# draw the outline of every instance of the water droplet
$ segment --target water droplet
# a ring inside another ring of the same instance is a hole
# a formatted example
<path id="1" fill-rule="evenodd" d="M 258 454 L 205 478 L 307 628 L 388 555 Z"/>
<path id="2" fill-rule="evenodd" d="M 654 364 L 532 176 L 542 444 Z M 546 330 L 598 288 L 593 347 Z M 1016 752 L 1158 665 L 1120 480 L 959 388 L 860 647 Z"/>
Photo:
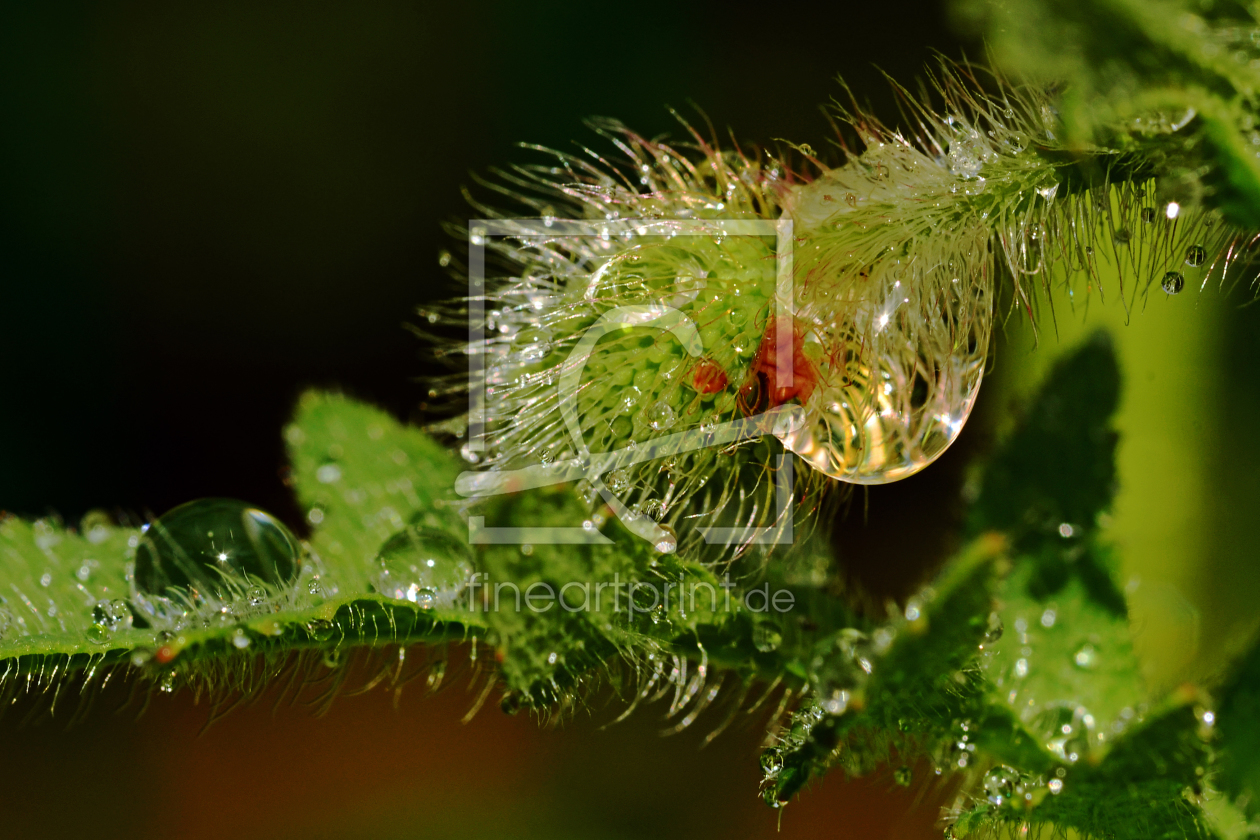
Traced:
<path id="1" fill-rule="evenodd" d="M 174 693 L 177 675 L 175 670 L 169 670 L 164 672 L 160 680 L 159 686 L 161 691 L 165 693 Z"/>
<path id="2" fill-rule="evenodd" d="M 173 588 L 195 603 L 212 597 L 231 602 L 257 586 L 278 589 L 288 587 L 296 577 L 300 567 L 299 542 L 277 519 L 262 511 L 238 500 L 213 498 L 190 502 L 172 509 L 153 522 L 140 539 L 135 556 L 135 584 L 140 594 L 165 600 Z M 141 613 L 154 613 L 142 607 L 154 599 L 136 599 Z"/>
<path id="3" fill-rule="evenodd" d="M 971 334 L 951 342 L 948 354 L 938 346 L 930 346 L 912 330 L 922 330 L 921 318 L 890 317 L 885 305 L 868 313 L 878 337 L 877 347 L 845 363 L 842 377 L 831 387 L 818 386 L 804 403 L 804 422 L 787 424 L 773 434 L 812 468 L 834 479 L 859 484 L 882 484 L 903 479 L 926 468 L 955 441 L 971 413 L 981 384 L 988 343 L 990 316 L 988 304 L 959 302 L 959 318 L 971 321 Z M 762 346 L 771 340 L 768 332 Z"/>
<path id="4" fill-rule="evenodd" d="M 663 401 L 657 401 L 644 411 L 644 418 L 648 426 L 655 431 L 663 431 L 672 427 L 676 421 L 676 416 L 673 408 Z"/>
<path id="5" fill-rule="evenodd" d="M 910 767 L 906 766 L 902 766 L 894 772 L 894 780 L 899 786 L 908 787 L 912 781 L 912 771 Z"/>
<path id="6" fill-rule="evenodd" d="M 523 362 L 529 364 L 541 361 L 550 354 L 553 346 L 553 335 L 551 331 L 543 327 L 530 327 L 517 332 L 513 342 L 518 349 L 519 359 Z"/>
<path id="7" fill-rule="evenodd" d="M 313 640 L 320 641 L 327 641 L 333 637 L 335 630 L 335 626 L 330 620 L 316 618 L 307 622 L 306 629 Z"/>
<path id="8" fill-rule="evenodd" d="M 444 530 L 423 525 L 412 524 L 384 542 L 378 554 L 379 571 L 376 582 L 377 591 L 387 598 L 412 603 L 423 609 L 450 608 L 468 585 L 474 571 L 473 554 L 466 541 Z"/>
<path id="9" fill-rule="evenodd" d="M 1018 773 L 1015 769 L 1005 765 L 998 765 L 989 770 L 984 776 L 982 784 L 986 797 L 991 804 L 999 806 L 1008 801 L 1017 793 L 1020 787 L 1020 778 Z"/>
<path id="10" fill-rule="evenodd" d="M 313 596 L 321 596 L 323 591 L 321 584 L 318 578 L 312 578 L 307 585 L 307 593 Z"/>
<path id="11" fill-rule="evenodd" d="M 655 542 L 654 547 L 657 552 L 664 554 L 671 554 L 677 550 L 677 537 L 673 528 L 665 523 L 659 526 L 665 534 Z"/>
<path id="12" fill-rule="evenodd" d="M 984 644 L 991 644 L 996 642 L 1003 636 L 1004 626 L 1000 616 L 997 612 L 990 612 L 987 622 L 986 631 L 982 640 Z"/>
<path id="13" fill-rule="evenodd" d="M 1186 252 L 1185 257 L 1185 263 L 1192 267 L 1198 267 L 1203 265 L 1206 260 L 1207 253 L 1204 247 L 1196 244 L 1189 247 Z"/>
<path id="14" fill-rule="evenodd" d="M 233 633 L 232 642 L 237 649 L 244 649 L 249 647 L 251 641 L 246 631 L 241 628 L 237 628 Z"/>
<path id="15" fill-rule="evenodd" d="M 1051 794 L 1058 795 L 1063 790 L 1063 780 L 1056 778 L 1051 780 L 1046 784 Z"/>
<path id="16" fill-rule="evenodd" d="M 759 652 L 766 653 L 775 651 L 782 642 L 782 636 L 777 626 L 769 622 L 762 622 L 754 626 L 752 636 L 754 646 Z"/>
<path id="17" fill-rule="evenodd" d="M 1055 608 L 1046 608 L 1043 612 L 1040 618 L 1040 622 L 1043 627 L 1048 629 L 1053 627 L 1055 625 L 1057 614 Z"/>
<path id="18" fill-rule="evenodd" d="M 1038 194 L 1046 200 L 1049 201 L 1053 200 L 1057 194 L 1057 191 L 1060 185 L 1057 182 L 1051 186 L 1037 189 Z"/>
<path id="19" fill-rule="evenodd" d="M 824 711 L 828 714 L 835 716 L 843 715 L 847 711 L 850 699 L 850 692 L 843 689 L 833 689 L 820 699 L 821 705 Z"/>
<path id="20" fill-rule="evenodd" d="M 1131 232 L 1126 228 L 1123 227 L 1116 230 L 1113 235 L 1113 241 L 1116 245 L 1123 246 L 1128 245 L 1131 240 Z"/>
<path id="21" fill-rule="evenodd" d="M 1097 651 L 1091 644 L 1087 643 L 1080 647 L 1073 656 L 1073 660 L 1078 667 L 1085 669 L 1092 669 L 1097 663 L 1098 656 Z"/>
<path id="22" fill-rule="evenodd" d="M 341 479 L 342 475 L 340 467 L 336 464 L 328 463 L 320 466 L 316 471 L 316 477 L 319 482 L 327 484 L 336 483 Z"/>
<path id="23" fill-rule="evenodd" d="M 325 667 L 329 669 L 335 669 L 341 664 L 342 654 L 340 649 L 334 649 L 325 652 L 322 660 Z"/>
<path id="24" fill-rule="evenodd" d="M 446 250 L 440 250 L 438 258 L 438 262 L 441 267 L 446 267 L 450 265 L 452 258 L 452 256 L 450 252 Z"/>
<path id="25" fill-rule="evenodd" d="M 41 586 L 46 587 L 50 586 L 52 580 L 52 576 L 51 572 L 46 572 L 40 577 L 39 581 Z"/>
<path id="26" fill-rule="evenodd" d="M 1168 271 L 1164 276 L 1161 283 L 1162 288 L 1167 294 L 1174 295 L 1180 293 L 1184 287 L 1184 277 L 1180 272 L 1172 271 Z"/>
<path id="27" fill-rule="evenodd" d="M 1153 223 L 1157 217 L 1158 214 L 1155 208 L 1151 207 L 1144 207 L 1140 213 L 1141 221 L 1146 224 Z"/>
<path id="28" fill-rule="evenodd" d="M 762 771 L 767 778 L 772 778 L 778 775 L 782 771 L 784 763 L 781 752 L 777 749 L 771 748 L 763 752 L 760 758 L 760 764 Z"/>
<path id="29" fill-rule="evenodd" d="M 109 633 L 131 626 L 133 618 L 132 612 L 127 602 L 120 599 L 99 601 L 92 607 L 92 615 L 93 625 Z"/>
<path id="30" fill-rule="evenodd" d="M 629 486 L 630 481 L 630 477 L 627 471 L 623 468 L 619 468 L 608 473 L 605 479 L 606 486 L 614 493 L 621 492 Z"/>
<path id="31" fill-rule="evenodd" d="M 250 606 L 259 606 L 266 600 L 267 594 L 265 589 L 260 586 L 251 586 L 247 591 L 247 600 Z"/>
<path id="32" fill-rule="evenodd" d="M 109 631 L 104 627 L 98 624 L 92 624 L 86 629 L 85 634 L 89 640 L 97 644 L 103 645 L 108 644 L 112 637 Z"/>

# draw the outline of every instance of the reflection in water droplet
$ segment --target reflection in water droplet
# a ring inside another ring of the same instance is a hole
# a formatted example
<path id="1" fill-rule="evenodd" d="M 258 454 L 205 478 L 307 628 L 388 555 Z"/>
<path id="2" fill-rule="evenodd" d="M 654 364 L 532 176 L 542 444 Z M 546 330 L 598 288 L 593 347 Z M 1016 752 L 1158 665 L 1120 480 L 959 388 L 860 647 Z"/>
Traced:
<path id="1" fill-rule="evenodd" d="M 1143 223 L 1148 224 L 1153 223 L 1157 217 L 1157 211 L 1152 207 L 1146 207 L 1141 210 L 1140 216 Z"/>
<path id="2" fill-rule="evenodd" d="M 276 518 L 239 500 L 213 498 L 194 501 L 174 508 L 155 520 L 140 538 L 135 557 L 134 580 L 138 597 L 133 599 L 141 619 L 162 621 L 165 613 L 178 610 L 173 601 L 195 604 L 213 600 L 226 601 L 249 600 L 257 588 L 280 589 L 288 587 L 296 577 L 301 565 L 298 541 Z"/>
<path id="3" fill-rule="evenodd" d="M 1167 294 L 1174 295 L 1180 293 L 1184 286 L 1184 277 L 1180 272 L 1172 271 L 1168 271 L 1164 276 L 1161 284 L 1162 288 Z"/>
<path id="4" fill-rule="evenodd" d="M 1197 244 L 1189 247 L 1186 252 L 1185 257 L 1185 263 L 1192 267 L 1199 267 L 1205 263 L 1207 255 L 1205 248 Z"/>
<path id="5" fill-rule="evenodd" d="M 410 602 L 423 609 L 452 608 L 457 598 L 467 587 L 474 571 L 473 554 L 466 541 L 437 528 L 413 524 L 388 539 L 380 549 L 377 559 L 379 570 L 375 584 L 378 592 L 390 599 Z"/>
<path id="6" fill-rule="evenodd" d="M 306 628 L 310 636 L 317 641 L 325 641 L 331 639 L 335 631 L 335 627 L 333 623 L 325 619 L 313 619 L 307 622 Z"/>

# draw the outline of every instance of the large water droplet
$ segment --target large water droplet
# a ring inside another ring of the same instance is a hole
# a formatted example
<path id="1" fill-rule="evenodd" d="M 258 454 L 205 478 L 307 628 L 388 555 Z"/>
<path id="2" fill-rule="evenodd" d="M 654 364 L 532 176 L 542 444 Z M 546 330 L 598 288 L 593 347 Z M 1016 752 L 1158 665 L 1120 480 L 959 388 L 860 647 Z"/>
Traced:
<path id="1" fill-rule="evenodd" d="M 410 602 L 423 609 L 450 608 L 469 584 L 474 568 L 472 552 L 466 542 L 441 529 L 412 524 L 386 541 L 380 550 L 377 560 L 379 568 L 376 584 L 378 592 L 390 599 Z"/>
<path id="2" fill-rule="evenodd" d="M 1162 288 L 1167 294 L 1174 295 L 1180 293 L 1184 286 L 1184 277 L 1180 272 L 1172 271 L 1168 271 L 1164 276 L 1161 283 Z"/>
<path id="3" fill-rule="evenodd" d="M 154 598 L 166 599 L 175 594 L 193 603 L 213 599 L 224 601 L 244 600 L 257 585 L 279 590 L 290 585 L 300 571 L 300 551 L 297 539 L 274 517 L 239 500 L 211 498 L 182 504 L 153 521 L 141 537 L 135 555 L 135 582 L 142 607 Z"/>
<path id="4" fill-rule="evenodd" d="M 818 388 L 806 403 L 806 423 L 774 431 L 784 445 L 813 468 L 833 478 L 856 484 L 884 484 L 914 475 L 938 458 L 957 438 L 972 411 L 981 383 L 988 342 L 986 328 L 982 337 L 946 356 L 917 352 L 911 342 L 890 342 L 887 346 L 901 348 L 873 361 L 874 365 L 849 364 L 840 387 Z"/>
<path id="5" fill-rule="evenodd" d="M 1206 260 L 1207 253 L 1204 247 L 1196 244 L 1189 247 L 1186 252 L 1185 257 L 1185 263 L 1192 267 L 1198 267 L 1203 265 Z"/>

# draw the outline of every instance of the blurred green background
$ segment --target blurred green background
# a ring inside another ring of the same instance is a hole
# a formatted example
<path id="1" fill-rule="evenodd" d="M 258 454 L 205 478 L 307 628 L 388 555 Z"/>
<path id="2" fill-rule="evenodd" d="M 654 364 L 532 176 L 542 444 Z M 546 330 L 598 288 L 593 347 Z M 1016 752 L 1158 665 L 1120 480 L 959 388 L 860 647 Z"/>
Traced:
<path id="1" fill-rule="evenodd" d="M 873 62 L 901 80 L 913 80 L 935 49 L 957 58 L 964 51 L 938 3 L 900 1 L 795 10 L 761 3 L 424 3 L 4 4 L 0 16 L 0 266 L 3 270 L 0 346 L 6 389 L 0 422 L 0 508 L 30 516 L 56 512 L 72 523 L 91 507 L 144 517 L 200 495 L 240 496 L 300 525 L 282 478 L 281 425 L 302 388 L 330 384 L 414 419 L 427 362 L 403 326 L 419 303 L 454 293 L 435 258 L 447 241 L 438 223 L 472 215 L 460 194 L 472 171 L 527 158 L 518 140 L 565 148 L 594 141 L 581 118 L 614 115 L 646 134 L 680 133 L 664 106 L 697 103 L 714 123 L 753 143 L 785 138 L 822 148 L 831 132 L 818 107 L 839 94 L 838 73 L 883 117 L 896 121 L 895 101 Z M 108 695 L 83 725 L 24 724 L 21 704 L 0 721 L 0 836 L 9 837 L 544 837 L 772 837 L 778 817 L 756 799 L 758 719 L 699 749 L 706 727 L 662 740 L 658 709 L 601 731 L 614 712 L 601 706 L 557 731 L 489 710 L 460 726 L 472 698 L 458 685 L 430 700 L 408 690 L 396 711 L 382 691 L 340 701 L 328 716 L 266 704 L 239 710 L 201 734 L 209 710 L 186 696 L 158 697 L 143 717 L 111 713 L 127 693 Z M 942 462 L 909 481 L 854 496 L 835 538 L 849 574 L 879 594 L 903 595 L 950 551 L 969 456 L 981 451 L 1060 346 L 1103 323 L 1117 334 L 1126 368 L 1120 499 L 1113 527 L 1134 586 L 1134 614 L 1152 678 L 1167 683 L 1209 667 L 1253 616 L 1260 571 L 1253 555 L 1260 503 L 1258 310 L 1247 292 L 1153 299 L 1128 327 L 1114 305 L 1042 330 L 1037 352 L 1026 325 L 1010 321 L 975 418 Z M 890 774 L 849 784 L 835 775 L 785 812 L 781 836 L 930 837 L 944 791 L 896 788 Z"/>

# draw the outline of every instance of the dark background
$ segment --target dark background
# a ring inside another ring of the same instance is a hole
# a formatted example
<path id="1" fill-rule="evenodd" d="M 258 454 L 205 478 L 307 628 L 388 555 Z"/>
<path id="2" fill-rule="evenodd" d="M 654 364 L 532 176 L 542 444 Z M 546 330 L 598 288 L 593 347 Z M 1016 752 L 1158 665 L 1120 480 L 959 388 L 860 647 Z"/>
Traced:
<path id="1" fill-rule="evenodd" d="M 885 118 L 896 119 L 893 98 L 873 62 L 901 80 L 913 80 L 936 49 L 957 58 L 962 50 L 937 3 L 896 1 L 794 7 L 763 3 L 121 3 L 77 5 L 19 2 L 0 5 L 0 394 L 0 508 L 25 515 L 60 514 L 70 525 L 92 507 L 143 517 L 203 495 L 242 497 L 301 527 L 279 473 L 284 463 L 279 431 L 300 391 L 333 385 L 408 418 L 422 399 L 420 346 L 402 327 L 419 303 L 455 292 L 437 264 L 442 221 L 473 216 L 460 193 L 473 171 L 526 158 L 518 140 L 564 148 L 597 140 L 580 123 L 588 115 L 616 116 L 645 134 L 680 133 L 664 106 L 700 105 L 715 125 L 754 143 L 786 138 L 823 148 L 832 131 L 818 108 L 840 94 L 839 73 Z M 159 698 L 144 720 L 112 715 L 109 696 L 83 726 L 23 726 L 13 713 L 0 722 L 0 834 L 4 836 L 177 837 L 632 836 L 772 836 L 776 817 L 756 800 L 756 725 L 697 750 L 698 735 L 660 741 L 655 712 L 603 733 L 584 719 L 560 733 L 490 711 L 462 730 L 456 721 L 472 701 L 458 688 L 424 704 L 413 691 L 396 712 L 381 693 L 343 702 L 322 720 L 301 709 L 247 708 L 199 736 L 207 711 L 187 697 Z M 847 520 L 846 562 L 874 588 L 903 592 L 942 552 L 964 460 L 985 426 L 975 422 L 941 466 L 908 484 L 876 489 Z M 785 816 L 783 836 L 919 836 L 930 831 L 939 801 L 908 810 L 914 796 L 881 778 L 850 786 L 833 777 Z M 907 504 L 919 510 L 914 530 L 900 524 Z"/>

